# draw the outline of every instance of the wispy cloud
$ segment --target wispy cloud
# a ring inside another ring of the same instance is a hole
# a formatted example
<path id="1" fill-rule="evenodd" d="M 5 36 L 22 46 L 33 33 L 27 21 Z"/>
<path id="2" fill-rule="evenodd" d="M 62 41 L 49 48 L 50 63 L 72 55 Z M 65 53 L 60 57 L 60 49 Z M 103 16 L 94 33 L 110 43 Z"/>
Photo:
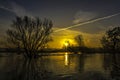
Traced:
<path id="1" fill-rule="evenodd" d="M 18 16 L 23 16 L 27 15 L 30 16 L 30 15 L 26 9 L 22 6 L 14 2 L 11 2 L 9 6 L 7 6 L 1 5 L 0 8 L 13 13 Z"/>
<path id="2" fill-rule="evenodd" d="M 79 22 L 84 22 L 92 19 L 96 17 L 96 14 L 92 12 L 82 11 L 80 11 L 76 13 L 74 17 L 73 23 L 76 24 L 81 23 Z"/>

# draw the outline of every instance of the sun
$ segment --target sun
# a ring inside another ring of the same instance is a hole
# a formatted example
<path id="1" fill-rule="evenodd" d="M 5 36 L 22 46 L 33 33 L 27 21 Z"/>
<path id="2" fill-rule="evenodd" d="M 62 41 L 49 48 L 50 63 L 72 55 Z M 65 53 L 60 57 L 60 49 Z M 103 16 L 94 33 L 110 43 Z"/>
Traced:
<path id="1" fill-rule="evenodd" d="M 74 40 L 72 39 L 62 39 L 60 43 L 62 48 L 63 46 L 66 47 L 73 45 L 75 45 L 76 44 Z"/>
<path id="2" fill-rule="evenodd" d="M 70 44 L 69 41 L 65 41 L 64 44 L 67 48 Z"/>

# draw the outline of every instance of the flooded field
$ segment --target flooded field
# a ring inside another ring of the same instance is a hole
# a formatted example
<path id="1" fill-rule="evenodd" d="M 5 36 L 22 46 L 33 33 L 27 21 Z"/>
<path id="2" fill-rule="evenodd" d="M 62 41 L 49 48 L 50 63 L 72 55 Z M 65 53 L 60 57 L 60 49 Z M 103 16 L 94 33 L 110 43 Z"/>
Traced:
<path id="1" fill-rule="evenodd" d="M 25 59 L 20 55 L 7 53 L 9 54 L 5 55 L 4 55 L 0 57 L 0 80 L 57 80 L 57 77 L 63 77 L 67 75 L 68 76 L 72 75 L 83 74 L 85 72 L 91 72 L 89 71 L 96 72 L 103 73 L 103 74 L 108 76 L 112 74 L 109 73 L 112 71 L 113 67 L 111 62 L 112 62 L 110 55 L 106 54 L 107 55 L 98 53 L 94 54 L 72 54 L 67 52 L 65 53 L 53 53 L 53 54 L 40 57 L 37 59 L 30 60 L 26 59 Z"/>

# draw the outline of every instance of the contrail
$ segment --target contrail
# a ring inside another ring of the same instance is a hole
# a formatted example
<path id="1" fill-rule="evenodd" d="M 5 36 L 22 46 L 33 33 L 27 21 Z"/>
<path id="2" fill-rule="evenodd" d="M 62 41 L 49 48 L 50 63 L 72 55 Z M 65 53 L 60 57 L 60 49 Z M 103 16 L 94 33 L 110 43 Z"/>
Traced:
<path id="1" fill-rule="evenodd" d="M 69 26 L 69 27 L 56 30 L 53 32 L 57 32 L 65 30 L 79 26 L 91 23 L 95 22 L 106 19 L 119 15 L 120 15 L 120 13 L 116 13 L 116 14 L 111 15 L 99 18 L 89 21 L 81 23 L 75 25 Z"/>
<path id="2" fill-rule="evenodd" d="M 9 8 L 4 6 L 0 6 L 0 9 L 2 9 L 12 13 L 18 16 L 25 16 L 26 15 L 32 18 L 35 18 L 25 10 L 25 8 L 15 3 L 11 5 L 14 7 Z"/>
<path id="3" fill-rule="evenodd" d="M 7 11 L 15 13 L 13 12 L 15 11 L 13 11 L 10 9 L 6 7 L 2 6 L 0 6 L 0 8 Z"/>

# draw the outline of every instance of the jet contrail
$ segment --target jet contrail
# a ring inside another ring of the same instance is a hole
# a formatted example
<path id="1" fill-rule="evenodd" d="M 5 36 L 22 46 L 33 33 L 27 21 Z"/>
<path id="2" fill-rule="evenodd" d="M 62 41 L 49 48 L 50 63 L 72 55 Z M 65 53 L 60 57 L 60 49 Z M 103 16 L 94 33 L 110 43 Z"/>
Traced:
<path id="1" fill-rule="evenodd" d="M 13 11 L 10 9 L 6 7 L 2 6 L 0 6 L 0 8 L 7 11 L 15 13 L 13 12 L 15 11 Z"/>
<path id="2" fill-rule="evenodd" d="M 79 26 L 91 23 L 95 22 L 106 19 L 119 15 L 120 15 L 120 13 L 116 13 L 116 14 L 111 15 L 99 18 L 89 21 L 81 23 L 74 25 L 64 28 L 56 30 L 53 32 L 57 32 L 65 30 Z"/>
<path id="3" fill-rule="evenodd" d="M 22 6 L 18 5 L 17 5 L 15 2 L 13 6 L 15 7 L 9 8 L 4 6 L 0 6 L 0 9 L 2 9 L 12 13 L 18 16 L 25 16 L 26 15 L 32 18 L 35 18 L 27 12 L 26 11 Z"/>

